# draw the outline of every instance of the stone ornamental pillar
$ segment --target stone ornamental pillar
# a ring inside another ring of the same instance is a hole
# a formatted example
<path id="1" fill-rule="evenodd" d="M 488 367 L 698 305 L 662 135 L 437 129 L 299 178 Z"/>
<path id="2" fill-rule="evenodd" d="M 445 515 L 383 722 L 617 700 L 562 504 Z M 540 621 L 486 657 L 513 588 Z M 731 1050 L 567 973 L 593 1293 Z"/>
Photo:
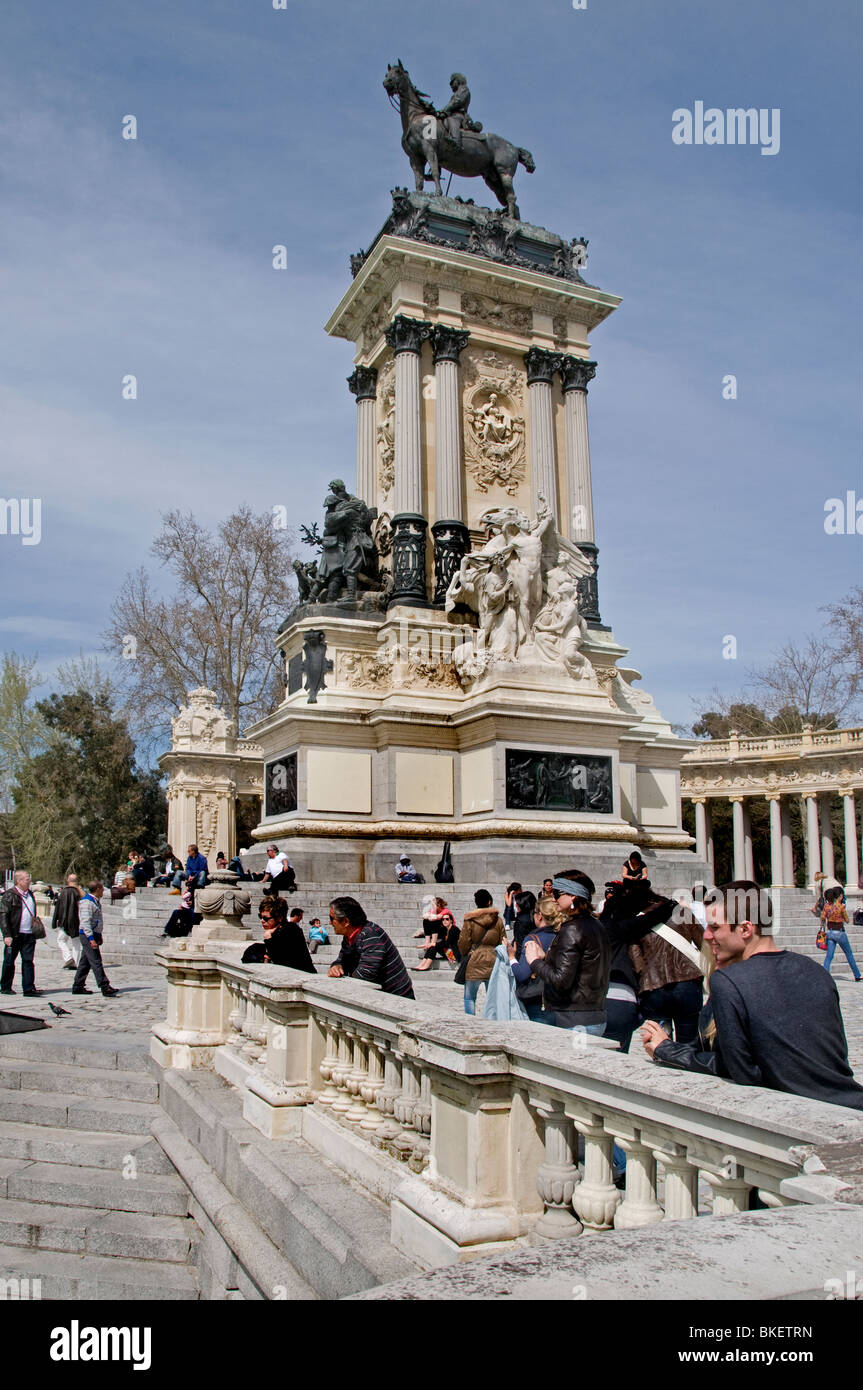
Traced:
<path id="1" fill-rule="evenodd" d="M 589 624 L 600 625 L 597 584 L 598 558 L 595 535 L 587 406 L 588 383 L 595 377 L 597 363 L 566 354 L 561 359 L 559 367 L 564 398 L 566 484 L 568 514 L 562 517 L 561 532 L 579 546 L 593 565 L 593 575 L 585 579 L 580 587 L 581 611 Z"/>
<path id="2" fill-rule="evenodd" d="M 807 879 L 810 886 L 814 889 L 814 875 L 820 871 L 820 852 L 819 821 L 817 795 L 813 793 L 805 795 L 806 815 L 807 871 Z"/>
<path id="3" fill-rule="evenodd" d="M 744 855 L 745 877 L 752 882 L 755 878 L 754 867 L 754 859 L 750 810 L 748 804 L 744 802 Z"/>
<path id="4" fill-rule="evenodd" d="M 530 457 L 533 515 L 538 513 L 540 494 L 544 498 L 557 523 L 559 515 L 552 401 L 552 386 L 554 374 L 560 368 L 561 354 L 532 346 L 524 355 L 529 393 L 530 427 Z"/>
<path id="5" fill-rule="evenodd" d="M 788 885 L 784 875 L 782 832 L 781 798 L 777 792 L 766 797 L 769 804 L 770 824 L 771 880 L 772 886 Z"/>
<path id="6" fill-rule="evenodd" d="M 699 858 L 707 860 L 708 854 L 708 838 L 707 829 L 706 798 L 702 797 L 691 798 L 694 804 L 695 820 L 696 853 Z"/>
<path id="7" fill-rule="evenodd" d="M 841 794 L 843 799 L 844 822 L 845 872 L 846 888 L 856 890 L 858 885 L 859 877 L 859 862 L 856 827 L 856 812 L 855 795 L 853 790 L 843 790 Z"/>
<path id="8" fill-rule="evenodd" d="M 392 524 L 393 548 L 393 587 L 389 605 L 401 604 L 427 608 L 425 564 L 427 520 L 422 514 L 423 493 L 421 437 L 421 404 L 420 356 L 423 342 L 431 335 L 432 323 L 398 315 L 386 329 L 385 337 L 395 356 L 395 475 L 394 514 Z"/>
<path id="9" fill-rule="evenodd" d="M 443 606 L 448 587 L 470 545 L 469 531 L 464 523 L 462 499 L 462 451 L 458 370 L 459 356 L 469 341 L 468 331 L 440 324 L 434 327 L 431 334 L 435 372 L 435 504 L 436 520 L 432 528 L 434 540 L 435 581 L 433 602 L 435 606 Z"/>
<path id="10" fill-rule="evenodd" d="M 356 398 L 357 406 L 357 495 L 370 507 L 375 506 L 375 407 L 378 373 L 376 368 L 358 365 L 347 380 L 349 388 Z"/>
<path id="11" fill-rule="evenodd" d="M 732 796 L 728 798 L 732 805 L 733 827 L 733 879 L 738 880 L 746 878 L 745 865 L 745 841 L 743 796 Z"/>
<path id="12" fill-rule="evenodd" d="M 791 834 L 790 815 L 790 809 L 787 802 L 781 801 L 780 806 L 781 834 L 782 844 L 782 864 L 783 882 L 789 886 L 795 886 L 796 878 L 794 864 L 793 842 Z"/>
<path id="13" fill-rule="evenodd" d="M 835 877 L 835 861 L 832 828 L 832 795 L 828 793 L 821 796 L 819 801 L 821 866 L 825 874 L 830 877 Z"/>

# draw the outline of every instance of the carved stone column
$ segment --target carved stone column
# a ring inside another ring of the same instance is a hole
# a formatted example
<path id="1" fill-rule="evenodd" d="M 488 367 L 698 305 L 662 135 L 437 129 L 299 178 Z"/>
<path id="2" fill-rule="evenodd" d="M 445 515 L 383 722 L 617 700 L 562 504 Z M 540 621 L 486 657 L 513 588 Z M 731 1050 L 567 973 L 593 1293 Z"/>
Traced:
<path id="1" fill-rule="evenodd" d="M 375 407 L 378 373 L 376 368 L 358 365 L 347 380 L 350 391 L 355 395 L 357 404 L 357 495 L 370 506 L 375 506 Z"/>
<path id="2" fill-rule="evenodd" d="M 707 860 L 707 830 L 706 797 L 695 797 L 691 799 L 694 805 L 695 821 L 696 854 L 699 858 Z"/>
<path id="3" fill-rule="evenodd" d="M 669 1149 L 659 1151 L 656 1155 L 662 1163 L 665 1173 L 665 1220 L 690 1219 L 697 1216 L 697 1201 L 698 1169 L 688 1161 L 685 1149 L 679 1145 L 673 1145 Z"/>
<path id="4" fill-rule="evenodd" d="M 744 826 L 744 859 L 745 877 L 752 882 L 755 878 L 754 867 L 754 858 L 750 811 L 748 803 L 744 802 L 743 808 L 744 814 L 743 818 Z"/>
<path id="5" fill-rule="evenodd" d="M 783 880 L 786 885 L 795 886 L 795 875 L 793 845 L 790 820 L 790 807 L 784 800 L 781 804 L 780 816 L 781 820 Z"/>
<path id="6" fill-rule="evenodd" d="M 832 827 L 832 794 L 826 791 L 819 799 L 820 827 L 821 866 L 824 873 L 829 877 L 835 877 L 835 863 Z"/>
<path id="7" fill-rule="evenodd" d="M 614 1185 L 612 1161 L 613 1136 L 605 1130 L 601 1114 L 577 1114 L 572 1116 L 576 1129 L 584 1136 L 585 1152 L 583 1179 L 574 1190 L 573 1206 L 585 1228 L 596 1231 L 609 1229 L 613 1226 L 615 1212 L 621 1201 L 621 1194 Z"/>
<path id="8" fill-rule="evenodd" d="M 392 522 L 393 550 L 393 588 L 389 603 L 427 607 L 425 566 L 427 519 L 422 515 L 423 493 L 421 432 L 421 402 L 420 358 L 422 344 L 432 331 L 431 323 L 398 315 L 385 332 L 386 342 L 393 349 L 395 360 L 395 453 L 394 514 Z"/>
<path id="9" fill-rule="evenodd" d="M 806 817 L 807 875 L 808 885 L 814 889 L 814 876 L 821 869 L 820 858 L 820 843 L 817 795 L 813 793 L 805 795 Z"/>
<path id="10" fill-rule="evenodd" d="M 651 1149 L 642 1143 L 636 1131 L 631 1137 L 617 1136 L 617 1142 L 626 1154 L 626 1178 L 624 1199 L 614 1214 L 614 1229 L 632 1229 L 663 1221 L 663 1210 L 656 1197 L 656 1161 Z"/>
<path id="11" fill-rule="evenodd" d="M 448 587 L 469 547 L 469 533 L 463 518 L 462 491 L 462 451 L 458 368 L 459 356 L 470 338 L 467 331 L 444 325 L 435 325 L 431 334 L 435 372 L 436 401 L 435 416 L 435 508 L 437 519 L 432 527 L 435 567 L 434 606 L 443 606 Z"/>
<path id="12" fill-rule="evenodd" d="M 859 858 L 857 840 L 855 794 L 853 790 L 842 789 L 841 794 L 843 799 L 844 821 L 845 869 L 846 888 L 853 890 L 857 888 L 859 877 Z"/>
<path id="13" fill-rule="evenodd" d="M 769 804 L 770 824 L 771 880 L 773 887 L 785 884 L 782 844 L 782 822 L 781 797 L 779 793 L 773 793 L 766 796 Z"/>
<path id="14" fill-rule="evenodd" d="M 746 876 L 745 836 L 743 797 L 738 795 L 729 797 L 732 806 L 733 828 L 733 876 L 735 880 L 743 880 Z"/>
<path id="15" fill-rule="evenodd" d="M 534 1229 L 534 1234 L 551 1239 L 580 1234 L 583 1228 L 572 1210 L 573 1195 L 578 1181 L 578 1170 L 575 1161 L 575 1146 L 572 1120 L 564 1113 L 562 1104 L 549 1101 L 534 1104 L 537 1111 L 544 1121 L 545 1158 L 537 1172 L 537 1189 L 546 1209 Z"/>
<path id="16" fill-rule="evenodd" d="M 529 391 L 530 426 L 530 460 L 533 510 L 535 515 L 540 507 L 539 497 L 544 498 L 555 520 L 559 518 L 552 397 L 553 374 L 560 368 L 561 354 L 532 346 L 524 355 Z"/>
<path id="17" fill-rule="evenodd" d="M 595 375 L 597 363 L 566 354 L 561 358 L 559 367 L 564 396 L 565 454 L 568 503 L 568 514 L 562 518 L 561 531 L 576 543 L 593 565 L 593 575 L 585 577 L 579 586 L 580 611 L 590 625 L 601 624 L 598 599 L 598 550 L 595 543 L 595 535 L 587 406 L 588 385 Z"/>

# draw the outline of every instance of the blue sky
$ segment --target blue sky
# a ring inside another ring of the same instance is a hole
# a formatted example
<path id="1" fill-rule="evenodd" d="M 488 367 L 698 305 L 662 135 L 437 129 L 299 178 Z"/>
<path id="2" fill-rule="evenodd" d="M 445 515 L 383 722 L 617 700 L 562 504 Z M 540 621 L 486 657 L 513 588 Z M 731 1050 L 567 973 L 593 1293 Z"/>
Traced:
<path id="1" fill-rule="evenodd" d="M 355 406 L 345 386 L 352 350 L 321 327 L 349 283 L 348 254 L 369 244 L 390 208 L 389 190 L 411 176 L 381 83 L 388 62 L 399 57 L 441 105 L 454 67 L 467 72 L 477 118 L 534 152 L 538 172 L 517 179 L 524 219 L 590 242 L 587 278 L 624 302 L 592 340 L 599 369 L 589 397 L 602 611 L 669 719 L 690 722 L 693 697 L 740 688 L 746 666 L 762 662 L 790 636 L 819 628 L 819 608 L 861 581 L 863 537 L 824 535 L 824 502 L 853 488 L 861 499 L 861 8 L 857 0 L 724 0 L 593 0 L 576 12 L 569 0 L 322 3 L 293 0 L 280 12 L 267 0 L 148 0 L 148 4 L 5 0 L 0 54 L 1 495 L 43 498 L 43 539 L 37 547 L 0 535 L 1 646 L 39 655 L 41 666 L 98 649 L 111 598 L 126 571 L 144 562 L 162 510 L 180 505 L 212 524 L 243 501 L 260 510 L 285 501 L 297 522 L 317 518 L 328 479 L 354 470 Z M 672 111 L 695 104 L 781 109 L 781 152 L 765 158 L 756 147 L 674 145 Z M 121 399 L 123 374 L 138 376 L 138 400 Z M 288 270 L 272 270 L 271 247 L 288 246 Z M 125 114 L 137 116 L 138 141 L 120 138 Z M 738 400 L 722 400 L 724 374 L 738 377 Z M 738 661 L 722 660 L 724 635 L 737 636 Z M 453 180 L 452 191 L 475 197 L 481 185 Z"/>

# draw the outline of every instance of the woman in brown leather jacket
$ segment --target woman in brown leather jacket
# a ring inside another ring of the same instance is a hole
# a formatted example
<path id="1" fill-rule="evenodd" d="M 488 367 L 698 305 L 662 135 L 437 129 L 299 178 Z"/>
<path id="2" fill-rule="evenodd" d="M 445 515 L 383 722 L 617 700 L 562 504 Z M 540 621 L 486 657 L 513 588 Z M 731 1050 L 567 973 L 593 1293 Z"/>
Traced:
<path id="1" fill-rule="evenodd" d="M 474 895 L 477 910 L 466 913 L 457 948 L 462 955 L 469 954 L 466 970 L 464 989 L 464 1007 L 466 1015 L 474 1015 L 476 1011 L 476 1000 L 480 985 L 490 978 L 495 962 L 495 948 L 505 941 L 505 929 L 498 912 L 492 905 L 492 898 L 488 890 L 480 889 Z"/>

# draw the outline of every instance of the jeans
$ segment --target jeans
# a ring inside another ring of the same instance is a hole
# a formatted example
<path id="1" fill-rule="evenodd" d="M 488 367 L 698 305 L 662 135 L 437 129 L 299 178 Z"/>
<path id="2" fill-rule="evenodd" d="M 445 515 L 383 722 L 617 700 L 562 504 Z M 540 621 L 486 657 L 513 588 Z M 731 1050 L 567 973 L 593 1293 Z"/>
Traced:
<path id="1" fill-rule="evenodd" d="M 488 983 L 484 980 L 479 980 L 465 981 L 464 986 L 464 1010 L 467 1015 L 476 1015 L 476 1002 L 480 986 Z"/>
<path id="2" fill-rule="evenodd" d="M 111 985 L 105 973 L 99 946 L 90 942 L 84 935 L 80 937 L 82 952 L 72 985 L 73 992 L 82 988 L 92 967 L 97 984 L 102 991 Z"/>
<path id="3" fill-rule="evenodd" d="M 641 1011 L 637 1002 L 614 999 L 606 999 L 607 1020 L 603 1036 L 618 1043 L 621 1052 L 628 1053 L 630 1047 L 632 1035 L 641 1018 Z"/>
<path id="4" fill-rule="evenodd" d="M 671 1037 L 672 1029 L 675 1042 L 690 1043 L 696 1040 L 698 1032 L 698 1020 L 702 1005 L 702 985 L 700 980 L 688 980 L 669 984 L 653 990 L 644 991 L 640 996 L 641 1010 L 645 1019 L 658 1022 Z"/>
<path id="5" fill-rule="evenodd" d="M 185 879 L 194 878 L 196 888 L 202 888 L 206 886 L 207 873 L 202 871 L 196 875 L 189 874 L 184 870 L 180 870 L 175 873 L 171 882 L 173 888 L 177 889 L 181 888 Z"/>
<path id="6" fill-rule="evenodd" d="M 861 973 L 853 954 L 847 932 L 843 930 L 827 929 L 827 948 L 823 966 L 829 973 L 837 945 L 841 948 L 844 953 L 855 979 L 860 979 Z"/>
<path id="7" fill-rule="evenodd" d="M 605 1022 L 588 1025 L 572 1025 L 568 1020 L 566 1014 L 561 1015 L 552 1011 L 546 1010 L 536 1021 L 544 1023 L 550 1026 L 564 1028 L 574 1033 L 589 1034 L 599 1036 L 603 1035 L 607 1026 Z"/>
<path id="8" fill-rule="evenodd" d="M 11 992 L 14 981 L 16 957 L 20 954 L 21 960 L 22 990 L 24 994 L 30 994 L 35 988 L 34 958 L 36 943 L 36 939 L 29 933 L 22 934 L 18 932 L 12 938 L 12 946 L 5 946 L 3 959 L 2 974 L 0 978 L 0 988 Z"/>

